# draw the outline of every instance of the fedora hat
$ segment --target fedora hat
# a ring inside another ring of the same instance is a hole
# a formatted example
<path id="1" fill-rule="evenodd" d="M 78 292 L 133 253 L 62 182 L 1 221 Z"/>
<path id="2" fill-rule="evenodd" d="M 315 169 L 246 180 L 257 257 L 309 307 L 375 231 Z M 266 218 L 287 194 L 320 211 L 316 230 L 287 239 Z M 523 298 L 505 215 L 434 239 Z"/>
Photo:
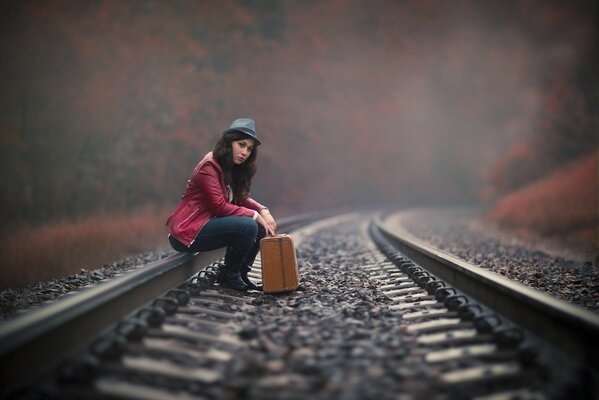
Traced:
<path id="1" fill-rule="evenodd" d="M 257 136 L 255 124 L 255 120 L 248 118 L 240 118 L 235 120 L 231 123 L 230 127 L 225 130 L 222 134 L 230 132 L 237 131 L 247 135 L 255 141 L 256 145 L 260 145 L 261 143 Z"/>

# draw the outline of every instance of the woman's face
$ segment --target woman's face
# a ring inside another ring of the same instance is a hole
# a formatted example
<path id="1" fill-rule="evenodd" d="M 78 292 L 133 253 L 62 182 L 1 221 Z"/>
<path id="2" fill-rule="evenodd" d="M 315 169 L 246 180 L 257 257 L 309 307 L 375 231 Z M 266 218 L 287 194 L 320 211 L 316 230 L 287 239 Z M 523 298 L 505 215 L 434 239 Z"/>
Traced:
<path id="1" fill-rule="evenodd" d="M 235 165 L 239 165 L 243 164 L 251 154 L 254 147 L 254 141 L 251 139 L 243 139 L 241 140 L 232 141 L 232 152 L 233 162 Z"/>

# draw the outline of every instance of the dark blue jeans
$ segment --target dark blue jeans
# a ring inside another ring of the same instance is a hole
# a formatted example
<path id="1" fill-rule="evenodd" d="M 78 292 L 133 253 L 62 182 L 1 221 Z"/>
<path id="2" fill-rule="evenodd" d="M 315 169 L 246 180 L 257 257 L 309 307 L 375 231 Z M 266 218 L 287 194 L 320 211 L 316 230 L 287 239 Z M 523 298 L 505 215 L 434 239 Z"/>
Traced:
<path id="1" fill-rule="evenodd" d="M 264 228 L 251 218 L 247 217 L 233 216 L 228 216 L 224 217 L 216 217 L 207 222 L 199 233 L 189 248 L 173 237 L 169 235 L 169 241 L 174 250 L 181 252 L 198 252 L 214 250 L 223 247 L 232 248 L 237 251 L 245 254 L 243 261 L 242 266 L 251 266 L 259 250 L 259 242 L 266 234 Z"/>

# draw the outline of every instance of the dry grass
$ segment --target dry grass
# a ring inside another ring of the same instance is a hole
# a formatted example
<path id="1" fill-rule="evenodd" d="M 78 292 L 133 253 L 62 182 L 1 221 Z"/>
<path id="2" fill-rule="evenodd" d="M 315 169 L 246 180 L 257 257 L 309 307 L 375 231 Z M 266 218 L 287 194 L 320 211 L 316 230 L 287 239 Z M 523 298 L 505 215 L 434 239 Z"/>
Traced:
<path id="1" fill-rule="evenodd" d="M 598 178 L 598 151 L 541 180 L 530 185 L 501 199 L 487 215 L 488 219 L 506 228 L 518 231 L 531 232 L 546 236 L 574 238 L 576 241 L 583 242 L 596 249 L 599 245 L 598 230 L 599 223 Z"/>
<path id="2" fill-rule="evenodd" d="M 58 277 L 77 273 L 82 269 L 92 269 L 100 267 L 104 264 L 124 258 L 128 255 L 135 254 L 168 245 L 164 223 L 168 213 L 148 209 L 134 214 L 117 217 L 94 217 L 76 222 L 63 222 L 36 228 L 26 227 L 2 233 L 3 238 L 0 242 L 0 288 L 13 288 Z"/>

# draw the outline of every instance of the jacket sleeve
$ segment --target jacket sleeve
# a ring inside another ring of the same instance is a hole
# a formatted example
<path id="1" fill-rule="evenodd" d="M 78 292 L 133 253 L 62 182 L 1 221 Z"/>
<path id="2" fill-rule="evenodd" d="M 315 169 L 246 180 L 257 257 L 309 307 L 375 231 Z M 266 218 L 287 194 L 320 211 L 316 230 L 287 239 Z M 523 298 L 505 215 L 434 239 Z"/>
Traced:
<path id="1" fill-rule="evenodd" d="M 220 183 L 220 178 L 218 173 L 212 165 L 206 164 L 201 168 L 199 172 L 195 177 L 196 183 L 203 194 L 203 198 L 206 207 L 213 215 L 220 216 L 243 216 L 255 218 L 255 211 L 246 207 L 234 205 L 227 201 L 225 193 L 223 193 Z"/>
<path id="2" fill-rule="evenodd" d="M 240 205 L 247 208 L 254 210 L 258 212 L 262 211 L 262 210 L 267 208 L 267 207 L 253 199 L 249 197 L 248 197 L 239 202 Z"/>

